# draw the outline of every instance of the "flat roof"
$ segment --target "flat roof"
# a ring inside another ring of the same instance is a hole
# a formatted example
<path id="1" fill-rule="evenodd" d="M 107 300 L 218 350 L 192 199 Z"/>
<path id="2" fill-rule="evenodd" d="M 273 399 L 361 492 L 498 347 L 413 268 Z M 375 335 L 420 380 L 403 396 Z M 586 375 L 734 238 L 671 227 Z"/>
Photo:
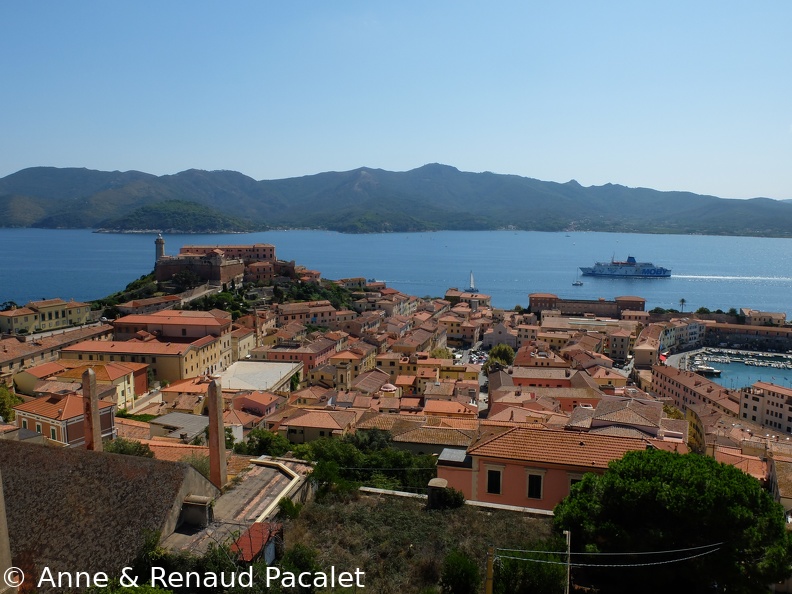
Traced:
<path id="1" fill-rule="evenodd" d="M 221 376 L 221 385 L 223 390 L 271 390 L 275 388 L 293 374 L 303 364 L 299 362 L 246 361 L 238 361 L 230 366 Z"/>

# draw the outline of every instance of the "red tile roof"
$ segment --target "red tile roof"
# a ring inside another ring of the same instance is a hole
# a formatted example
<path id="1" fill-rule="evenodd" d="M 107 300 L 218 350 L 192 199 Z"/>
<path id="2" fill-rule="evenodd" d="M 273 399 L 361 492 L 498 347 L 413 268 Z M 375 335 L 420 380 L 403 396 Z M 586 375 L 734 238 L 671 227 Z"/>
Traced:
<path id="1" fill-rule="evenodd" d="M 14 409 L 19 412 L 37 415 L 49 419 L 61 421 L 83 416 L 84 412 L 84 400 L 83 396 L 67 395 L 62 397 L 52 396 L 46 396 L 27 402 L 15 406 Z M 100 411 L 114 406 L 114 403 L 99 400 L 99 407 Z"/>
<path id="2" fill-rule="evenodd" d="M 253 524 L 244 532 L 239 537 L 231 546 L 232 552 L 238 552 L 241 560 L 245 562 L 251 562 L 259 556 L 270 539 L 282 529 L 280 524 L 272 525 L 268 523 L 260 523 L 258 522 Z"/>
<path id="3" fill-rule="evenodd" d="M 643 450 L 650 444 L 654 445 L 656 441 L 635 438 L 573 433 L 566 431 L 520 427 L 516 427 L 502 434 L 471 447 L 468 451 L 470 455 L 538 463 L 557 464 L 579 467 L 605 469 L 611 460 L 621 459 L 627 451 Z"/>

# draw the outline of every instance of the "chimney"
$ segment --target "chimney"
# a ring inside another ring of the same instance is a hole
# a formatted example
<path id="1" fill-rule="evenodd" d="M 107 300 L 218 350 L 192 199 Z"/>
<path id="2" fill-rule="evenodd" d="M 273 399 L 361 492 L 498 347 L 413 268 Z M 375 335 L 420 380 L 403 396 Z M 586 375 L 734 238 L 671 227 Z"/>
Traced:
<path id="1" fill-rule="evenodd" d="M 3 490 L 2 476 L 0 474 L 0 571 L 2 571 L 4 576 L 10 576 L 12 579 L 14 576 L 8 573 L 12 565 L 12 560 L 10 546 L 10 541 L 8 531 L 8 525 Z M 8 585 L 7 579 L 0 583 L 0 593 L 5 594 L 15 593 L 17 588 Z"/>
<path id="2" fill-rule="evenodd" d="M 88 369 L 82 375 L 83 410 L 84 414 L 83 428 L 86 450 L 103 451 L 101 435 L 101 422 L 99 414 L 99 405 L 98 392 L 96 384 L 96 376 L 93 369 Z"/>
<path id="3" fill-rule="evenodd" d="M 223 421 L 223 411 L 221 386 L 219 380 L 214 380 L 209 384 L 208 396 L 209 434 L 210 481 L 221 491 L 227 481 L 227 475 L 225 441 L 225 435 Z"/>

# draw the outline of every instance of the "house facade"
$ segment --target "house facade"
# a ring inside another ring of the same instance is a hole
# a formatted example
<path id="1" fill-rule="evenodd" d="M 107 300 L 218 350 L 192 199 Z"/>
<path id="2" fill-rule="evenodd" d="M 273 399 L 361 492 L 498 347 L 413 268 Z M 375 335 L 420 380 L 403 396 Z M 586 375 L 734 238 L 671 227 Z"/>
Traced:
<path id="1" fill-rule="evenodd" d="M 550 511 L 569 494 L 571 486 L 582 479 L 586 472 L 603 473 L 610 461 L 619 459 L 628 451 L 646 449 L 651 440 L 590 434 L 584 434 L 525 427 L 514 427 L 504 432 L 472 445 L 464 456 L 459 455 L 454 459 L 441 455 L 437 465 L 438 477 L 448 480 L 448 486 L 462 491 L 468 500 L 499 504 Z"/>

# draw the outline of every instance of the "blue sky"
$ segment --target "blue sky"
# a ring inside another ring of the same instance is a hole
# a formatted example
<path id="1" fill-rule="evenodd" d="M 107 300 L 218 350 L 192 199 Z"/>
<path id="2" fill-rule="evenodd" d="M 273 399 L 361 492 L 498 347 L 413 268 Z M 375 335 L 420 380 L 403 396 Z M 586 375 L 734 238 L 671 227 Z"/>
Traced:
<path id="1" fill-rule="evenodd" d="M 435 161 L 467 171 L 490 171 L 564 182 L 574 178 L 584 185 L 619 184 L 711 194 L 729 198 L 792 198 L 792 3 L 785 0 L 761 2 L 545 2 L 387 1 L 344 2 L 186 1 L 60 1 L 3 0 L 0 13 L 0 177 L 36 165 L 172 174 L 189 168 L 237 170 L 256 179 L 276 179 L 365 166 L 402 172 Z"/>

